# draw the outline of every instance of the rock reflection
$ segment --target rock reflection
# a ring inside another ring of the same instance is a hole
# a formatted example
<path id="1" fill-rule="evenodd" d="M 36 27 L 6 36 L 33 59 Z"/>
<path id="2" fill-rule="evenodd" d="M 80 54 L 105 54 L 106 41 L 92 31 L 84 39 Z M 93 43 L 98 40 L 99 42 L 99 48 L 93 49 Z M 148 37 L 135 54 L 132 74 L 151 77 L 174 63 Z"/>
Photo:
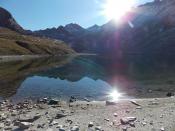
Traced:
<path id="1" fill-rule="evenodd" d="M 65 57 L 63 58 L 57 57 L 53 58 L 47 58 L 33 59 L 20 61 L 14 61 L 2 63 L 0 63 L 0 97 L 6 98 L 16 94 L 17 89 L 18 89 L 23 81 L 30 75 L 32 75 L 40 71 L 42 71 L 47 70 L 54 67 L 62 66 L 72 60 L 72 57 Z"/>
<path id="2" fill-rule="evenodd" d="M 50 87 L 44 87 L 43 83 L 39 81 L 40 90 L 45 89 L 56 87 L 55 83 L 62 83 L 62 86 L 57 87 L 61 91 L 65 90 L 65 83 L 69 83 L 67 88 L 71 88 L 69 94 L 70 96 L 73 91 L 73 87 L 72 85 L 74 82 L 74 89 L 76 86 L 76 93 L 81 94 L 80 90 L 85 88 L 87 86 L 86 91 L 91 90 L 94 88 L 98 88 L 95 90 L 105 90 L 105 88 L 99 88 L 96 86 L 102 86 L 99 84 L 109 84 L 106 88 L 113 87 L 117 86 L 116 91 L 124 93 L 129 96 L 138 98 L 153 97 L 163 97 L 169 92 L 175 92 L 174 84 L 175 86 L 175 61 L 172 59 L 162 59 L 152 58 L 146 59 L 139 56 L 129 57 L 118 59 L 109 59 L 108 57 L 94 56 L 79 56 L 75 58 L 71 57 L 61 58 L 49 58 L 30 60 L 8 62 L 4 63 L 0 63 L 0 97 L 7 98 L 15 95 L 18 89 L 24 81 L 31 77 L 32 83 L 29 84 L 31 85 L 35 82 L 34 76 L 39 76 L 42 82 L 45 79 L 51 82 L 49 86 Z M 85 78 L 90 79 L 84 83 L 81 87 L 77 85 Z M 56 93 L 58 95 L 55 91 L 58 89 L 54 88 L 52 93 L 51 91 L 48 95 L 52 96 Z M 114 96 L 120 97 L 114 91 Z M 38 88 L 30 87 L 33 89 L 37 89 Z M 97 85 L 92 85 L 92 81 L 93 79 L 93 84 Z M 66 92 L 65 95 L 69 95 Z M 35 80 L 38 81 L 38 79 Z"/>

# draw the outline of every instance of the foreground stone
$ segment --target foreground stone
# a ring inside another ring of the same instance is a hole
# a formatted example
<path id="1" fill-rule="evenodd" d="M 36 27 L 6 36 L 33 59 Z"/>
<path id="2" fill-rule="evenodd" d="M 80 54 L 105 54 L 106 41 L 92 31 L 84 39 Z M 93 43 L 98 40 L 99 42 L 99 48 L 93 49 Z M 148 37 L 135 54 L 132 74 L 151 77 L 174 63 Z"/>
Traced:
<path id="1" fill-rule="evenodd" d="M 28 129 L 32 124 L 33 123 L 25 122 L 21 122 L 17 121 L 15 124 L 15 126 L 17 126 L 21 129 Z"/>
<path id="2" fill-rule="evenodd" d="M 125 118 L 121 118 L 120 122 L 121 120 L 121 124 L 125 125 L 126 124 L 130 124 L 130 122 L 132 122 L 136 121 L 136 117 L 123 117 Z"/>

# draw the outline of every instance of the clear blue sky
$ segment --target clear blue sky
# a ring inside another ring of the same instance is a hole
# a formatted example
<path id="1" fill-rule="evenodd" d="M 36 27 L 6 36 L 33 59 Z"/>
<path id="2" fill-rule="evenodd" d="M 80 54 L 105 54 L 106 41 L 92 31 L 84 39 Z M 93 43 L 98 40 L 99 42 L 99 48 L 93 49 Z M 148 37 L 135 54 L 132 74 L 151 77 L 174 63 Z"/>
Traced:
<path id="1" fill-rule="evenodd" d="M 57 27 L 60 25 L 64 25 L 70 23 L 77 23 L 84 27 L 88 27 L 93 25 L 96 24 L 101 25 L 107 22 L 106 18 L 98 13 L 101 8 L 101 4 L 100 6 L 99 2 L 104 2 L 104 0 L 0 0 L 0 6 L 3 7 L 11 12 L 11 13 L 20 25 L 24 27 L 26 29 L 35 30 L 49 28 L 53 27 Z M 139 4 L 151 0 L 137 0 Z"/>

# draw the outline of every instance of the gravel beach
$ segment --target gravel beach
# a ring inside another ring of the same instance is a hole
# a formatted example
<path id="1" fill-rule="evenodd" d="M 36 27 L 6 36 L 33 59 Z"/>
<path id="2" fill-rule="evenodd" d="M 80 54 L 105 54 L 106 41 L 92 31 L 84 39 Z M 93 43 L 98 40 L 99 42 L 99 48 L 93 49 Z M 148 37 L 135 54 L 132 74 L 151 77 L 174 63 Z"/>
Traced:
<path id="1" fill-rule="evenodd" d="M 24 131 L 22 130 L 31 131 L 175 131 L 175 97 L 170 97 L 168 98 L 151 99 L 129 100 L 121 100 L 117 102 L 103 101 L 94 101 L 90 102 L 86 101 L 76 101 L 66 102 L 54 100 L 53 99 L 49 100 L 46 98 L 39 100 L 36 104 L 30 101 L 26 101 L 17 104 L 13 104 L 7 100 L 1 102 L 0 111 L 0 130 L 19 131 Z"/>

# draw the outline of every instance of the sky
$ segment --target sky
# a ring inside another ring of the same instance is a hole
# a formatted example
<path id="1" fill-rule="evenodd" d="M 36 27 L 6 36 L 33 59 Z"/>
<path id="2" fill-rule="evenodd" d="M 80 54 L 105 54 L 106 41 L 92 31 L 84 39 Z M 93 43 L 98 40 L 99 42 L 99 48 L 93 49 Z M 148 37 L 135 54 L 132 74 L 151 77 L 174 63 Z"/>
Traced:
<path id="1" fill-rule="evenodd" d="M 65 25 L 71 23 L 76 23 L 84 27 L 85 28 L 89 27 L 95 24 L 102 25 L 106 23 L 108 21 L 104 15 L 100 15 L 102 14 L 100 12 L 102 8 L 101 6 L 104 2 L 104 0 L 0 0 L 0 6 L 8 10 L 12 14 L 15 19 L 23 28 L 32 30 L 36 30 L 48 28 L 57 27 L 60 25 Z M 138 1 L 137 4 L 142 4 L 151 0 L 135 0 Z"/>

